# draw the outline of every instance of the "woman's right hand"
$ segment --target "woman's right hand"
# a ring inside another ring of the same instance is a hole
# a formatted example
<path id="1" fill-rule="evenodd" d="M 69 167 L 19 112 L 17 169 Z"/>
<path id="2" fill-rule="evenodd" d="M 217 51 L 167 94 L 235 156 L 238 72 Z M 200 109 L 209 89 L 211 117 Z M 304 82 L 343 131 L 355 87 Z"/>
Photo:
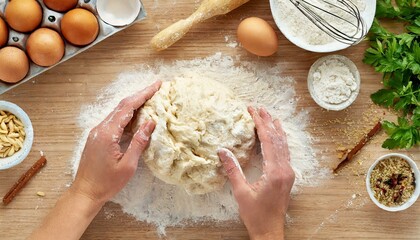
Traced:
<path id="1" fill-rule="evenodd" d="M 260 108 L 258 111 L 250 107 L 248 110 L 252 116 L 256 126 L 258 136 L 261 143 L 263 158 L 263 173 L 259 181 L 253 184 L 248 183 L 235 157 L 229 150 L 225 149 L 219 150 L 218 154 L 222 162 L 233 188 L 234 195 L 238 203 L 240 215 L 249 233 L 251 239 L 284 239 L 284 231 L 285 217 L 289 202 L 291 189 L 294 183 L 295 175 L 290 163 L 290 156 L 287 142 L 286 135 L 281 126 L 279 120 L 274 121 L 270 115 L 264 108 Z"/>

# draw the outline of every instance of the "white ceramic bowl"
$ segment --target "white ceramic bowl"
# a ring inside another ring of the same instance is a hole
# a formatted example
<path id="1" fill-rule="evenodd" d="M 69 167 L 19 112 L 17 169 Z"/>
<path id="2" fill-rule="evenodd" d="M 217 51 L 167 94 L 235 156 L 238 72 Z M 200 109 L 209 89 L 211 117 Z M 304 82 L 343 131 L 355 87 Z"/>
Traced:
<path id="1" fill-rule="evenodd" d="M 394 212 L 405 210 L 415 203 L 418 198 L 420 194 L 420 173 L 415 162 L 409 157 L 405 155 L 397 153 L 391 153 L 383 156 L 377 159 L 372 165 L 369 169 L 366 178 L 366 185 L 367 191 L 372 201 L 380 208 L 387 211 Z M 370 186 L 370 181 L 371 173 L 374 168 L 378 163 L 379 162 L 385 159 L 389 158 L 390 157 L 399 157 L 407 161 L 411 167 L 413 171 L 415 178 L 416 187 L 414 192 L 410 199 L 405 203 L 399 206 L 393 207 L 389 207 L 382 204 L 374 197 L 374 194 Z"/>
<path id="2" fill-rule="evenodd" d="M 137 18 L 140 12 L 142 6 L 140 0 L 96 0 L 96 6 L 98 14 L 103 21 L 111 25 L 116 26 L 125 26 L 130 24 L 134 22 Z"/>
<path id="3" fill-rule="evenodd" d="M 0 101 L 0 110 L 9 112 L 13 114 L 21 120 L 24 126 L 26 136 L 23 143 L 23 148 L 21 149 L 10 157 L 4 158 L 0 158 L 0 170 L 4 170 L 15 166 L 21 163 L 28 155 L 32 147 L 34 135 L 33 130 L 32 124 L 27 114 L 20 107 L 15 104 L 5 101 Z"/>
<path id="4" fill-rule="evenodd" d="M 329 110 L 338 111 L 342 110 L 350 106 L 356 99 L 360 90 L 360 74 L 355 64 L 351 60 L 344 56 L 340 55 L 329 55 L 318 59 L 311 67 L 308 74 L 307 82 L 309 91 L 311 96 L 317 104 L 325 109 Z M 320 99 L 316 93 L 313 86 L 313 74 L 317 69 L 320 65 L 330 59 L 336 59 L 342 62 L 348 66 L 356 81 L 357 85 L 357 89 L 353 92 L 348 100 L 342 103 L 338 104 L 334 104 L 328 103 Z"/>
<path id="5" fill-rule="evenodd" d="M 272 14 L 276 24 L 279 29 L 288 40 L 297 46 L 303 49 L 314 52 L 332 52 L 340 50 L 347 48 L 352 45 L 345 44 L 337 41 L 333 41 L 329 43 L 321 45 L 312 45 L 300 38 L 295 36 L 294 35 L 287 23 L 280 18 L 280 8 L 278 5 L 278 1 L 291 1 L 289 0 L 270 0 L 270 5 Z M 373 22 L 376 9 L 376 0 L 365 0 L 365 11 L 361 12 L 361 15 L 364 20 L 367 30 L 369 30 Z M 301 31 L 305 31 L 305 26 L 301 26 Z"/>

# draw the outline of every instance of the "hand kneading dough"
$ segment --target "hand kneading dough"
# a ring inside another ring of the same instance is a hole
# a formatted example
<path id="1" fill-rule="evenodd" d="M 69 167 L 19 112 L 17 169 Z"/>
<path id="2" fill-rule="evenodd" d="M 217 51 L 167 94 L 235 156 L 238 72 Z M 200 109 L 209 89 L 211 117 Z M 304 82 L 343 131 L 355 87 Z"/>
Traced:
<path id="1" fill-rule="evenodd" d="M 147 119 L 153 119 L 157 125 L 152 135 L 150 144 L 143 155 L 143 159 L 154 175 L 167 183 L 183 186 L 189 194 L 202 194 L 221 189 L 227 179 L 223 173 L 223 168 L 217 154 L 217 150 L 222 147 L 230 149 L 237 157 L 242 166 L 246 163 L 255 143 L 254 123 L 244 103 L 237 99 L 231 91 L 221 84 L 215 81 L 204 81 L 185 79 L 180 79 L 163 83 L 160 90 L 146 103 L 139 113 L 138 119 L 134 131 Z"/>

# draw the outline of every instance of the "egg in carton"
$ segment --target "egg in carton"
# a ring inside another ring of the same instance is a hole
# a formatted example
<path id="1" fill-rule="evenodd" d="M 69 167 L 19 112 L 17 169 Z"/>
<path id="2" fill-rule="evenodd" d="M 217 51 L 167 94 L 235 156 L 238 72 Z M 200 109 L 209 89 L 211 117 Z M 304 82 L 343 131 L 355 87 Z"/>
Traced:
<path id="1" fill-rule="evenodd" d="M 21 80 L 12 84 L 0 81 L 0 94 L 4 93 L 59 64 L 86 50 L 114 34 L 128 27 L 136 22 L 143 20 L 146 16 L 146 12 L 140 0 L 79 0 L 76 6 L 70 10 L 65 12 L 60 12 L 52 10 L 45 5 L 43 0 L 34 0 L 39 3 L 42 9 L 42 22 L 35 30 L 27 33 L 19 32 L 9 27 L 8 41 L 5 47 L 9 46 L 16 47 L 26 52 L 26 46 L 29 36 L 38 29 L 43 28 L 51 29 L 59 33 L 65 44 L 64 55 L 59 62 L 51 66 L 45 67 L 40 66 L 31 61 L 30 57 L 26 54 L 29 60 L 29 70 L 25 77 Z M 99 27 L 99 31 L 97 36 L 94 41 L 87 45 L 81 46 L 72 44 L 63 36 L 60 25 L 64 15 L 70 11 L 77 8 L 81 8 L 89 11 L 96 17 Z M 4 0 L 0 0 L 0 16 L 6 23 L 5 10 L 9 1 Z"/>

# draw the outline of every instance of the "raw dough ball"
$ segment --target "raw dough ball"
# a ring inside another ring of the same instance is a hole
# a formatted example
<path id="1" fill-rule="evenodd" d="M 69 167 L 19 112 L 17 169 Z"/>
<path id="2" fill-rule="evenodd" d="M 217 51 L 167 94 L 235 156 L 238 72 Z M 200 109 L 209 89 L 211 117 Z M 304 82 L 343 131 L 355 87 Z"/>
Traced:
<path id="1" fill-rule="evenodd" d="M 233 93 L 223 85 L 215 81 L 203 81 L 180 78 L 170 82 L 164 82 L 158 92 L 147 102 L 139 113 L 138 119 L 135 130 L 147 119 L 153 119 L 157 124 L 151 139 L 150 145 L 143 155 L 143 159 L 154 175 L 167 183 L 183 186 L 189 194 L 202 194 L 221 189 L 227 179 L 223 173 L 223 168 L 217 154 L 217 150 L 222 147 L 230 149 L 237 157 L 242 166 L 246 163 L 255 144 L 255 134 L 253 121 L 244 103 L 237 99 Z"/>

